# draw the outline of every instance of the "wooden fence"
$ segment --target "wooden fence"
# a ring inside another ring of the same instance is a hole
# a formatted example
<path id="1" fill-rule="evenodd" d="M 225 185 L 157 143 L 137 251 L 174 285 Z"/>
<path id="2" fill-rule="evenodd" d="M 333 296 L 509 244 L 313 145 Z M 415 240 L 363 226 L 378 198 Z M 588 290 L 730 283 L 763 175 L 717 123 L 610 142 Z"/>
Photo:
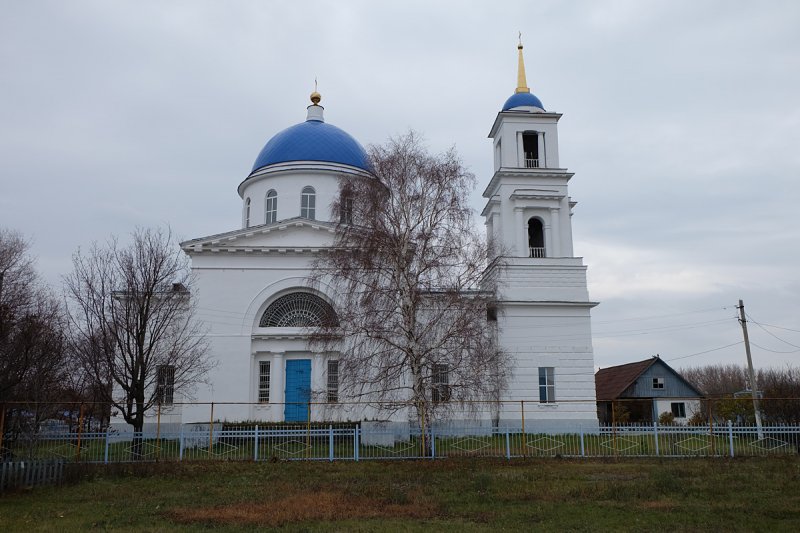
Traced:
<path id="1" fill-rule="evenodd" d="M 64 461 L 30 461 L 0 462 L 0 492 L 12 489 L 27 487 L 46 485 L 56 485 L 61 484 L 64 473 Z"/>

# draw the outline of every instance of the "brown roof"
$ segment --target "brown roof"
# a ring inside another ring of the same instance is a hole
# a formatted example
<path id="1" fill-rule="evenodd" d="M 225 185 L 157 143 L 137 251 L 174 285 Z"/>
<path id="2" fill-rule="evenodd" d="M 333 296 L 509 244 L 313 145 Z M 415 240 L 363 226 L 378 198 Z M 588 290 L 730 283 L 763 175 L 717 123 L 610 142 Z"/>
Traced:
<path id="1" fill-rule="evenodd" d="M 595 374 L 596 395 L 597 401 L 608 401 L 617 399 L 637 378 L 659 359 L 655 357 L 652 357 L 647 360 L 601 369 Z"/>

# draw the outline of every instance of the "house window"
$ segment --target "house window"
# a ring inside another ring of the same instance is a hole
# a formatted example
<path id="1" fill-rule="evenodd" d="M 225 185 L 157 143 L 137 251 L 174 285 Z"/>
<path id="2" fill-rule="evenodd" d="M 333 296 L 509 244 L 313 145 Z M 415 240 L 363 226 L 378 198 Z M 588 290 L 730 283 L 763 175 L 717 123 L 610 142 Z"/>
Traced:
<path id="1" fill-rule="evenodd" d="M 353 224 L 353 200 L 352 196 L 348 195 L 341 196 L 339 212 L 340 218 L 340 223 L 345 224 Z"/>
<path id="2" fill-rule="evenodd" d="M 244 224 L 245 228 L 250 227 L 250 213 L 251 201 L 249 197 L 245 200 L 244 222 Z"/>
<path id="3" fill-rule="evenodd" d="M 266 196 L 265 207 L 265 222 L 267 224 L 276 222 L 277 218 L 277 194 L 275 190 L 269 190 Z"/>
<path id="4" fill-rule="evenodd" d="M 259 361 L 259 377 L 258 400 L 259 403 L 268 403 L 270 400 L 270 361 Z"/>
<path id="5" fill-rule="evenodd" d="M 434 364 L 432 370 L 432 385 L 431 398 L 434 403 L 449 401 L 451 396 L 451 390 L 449 382 L 449 368 L 447 364 Z"/>
<path id="6" fill-rule="evenodd" d="M 542 258 L 546 257 L 546 254 L 544 240 L 544 230 L 542 222 L 539 218 L 531 217 L 528 222 L 529 257 L 536 258 Z"/>
<path id="7" fill-rule="evenodd" d="M 664 389 L 665 385 L 665 382 L 663 377 L 656 377 L 652 378 L 652 388 L 655 389 Z"/>
<path id="8" fill-rule="evenodd" d="M 175 367 L 171 365 L 159 365 L 157 368 L 157 376 L 156 399 L 157 403 L 161 405 L 172 405 L 174 401 L 174 387 Z"/>
<path id="9" fill-rule="evenodd" d="M 686 418 L 685 404 L 684 402 L 671 402 L 671 411 L 675 418 Z"/>
<path id="10" fill-rule="evenodd" d="M 555 403 L 554 371 L 554 367 L 539 367 L 539 389 L 540 403 Z"/>
<path id="11" fill-rule="evenodd" d="M 337 403 L 339 394 L 339 360 L 329 360 L 328 363 L 327 386 L 327 403 Z"/>
<path id="12" fill-rule="evenodd" d="M 539 154 L 539 141 L 537 132 L 524 132 L 522 136 L 523 140 L 524 164 L 524 168 L 536 168 L 540 167 Z"/>
<path id="13" fill-rule="evenodd" d="M 315 188 L 307 186 L 302 189 L 301 200 L 301 217 L 313 220 L 315 219 Z"/>

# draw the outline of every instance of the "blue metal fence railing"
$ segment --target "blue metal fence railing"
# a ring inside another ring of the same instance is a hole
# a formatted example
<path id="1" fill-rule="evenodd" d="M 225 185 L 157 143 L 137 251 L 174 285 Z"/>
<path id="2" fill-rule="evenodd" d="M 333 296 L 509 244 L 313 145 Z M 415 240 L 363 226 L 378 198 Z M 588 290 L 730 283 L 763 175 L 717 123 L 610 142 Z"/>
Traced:
<path id="1" fill-rule="evenodd" d="M 42 460 L 65 462 L 111 463 L 141 461 L 252 460 L 313 460 L 336 461 L 346 460 L 435 459 L 455 457 L 500 457 L 509 459 L 523 457 L 650 457 L 797 455 L 800 448 L 800 426 L 764 426 L 762 439 L 756 427 L 725 424 L 714 426 L 601 426 L 585 431 L 579 427 L 564 433 L 536 433 L 517 427 L 429 427 L 423 432 L 405 425 L 330 424 L 227 426 L 220 423 L 169 432 L 120 433 L 115 431 L 70 433 L 58 432 L 16 435 L 13 440 L 6 439 L 5 461 Z"/>

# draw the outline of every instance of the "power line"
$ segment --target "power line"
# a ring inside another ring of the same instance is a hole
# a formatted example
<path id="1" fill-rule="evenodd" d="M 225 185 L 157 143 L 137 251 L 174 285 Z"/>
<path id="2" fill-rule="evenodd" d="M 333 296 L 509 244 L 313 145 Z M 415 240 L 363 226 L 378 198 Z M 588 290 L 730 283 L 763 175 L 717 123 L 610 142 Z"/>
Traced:
<path id="1" fill-rule="evenodd" d="M 673 361 L 692 357 L 720 350 L 741 344 L 745 341 L 739 341 L 734 343 L 716 348 L 711 349 L 691 354 L 683 356 L 667 359 L 664 361 Z"/>
<path id="2" fill-rule="evenodd" d="M 780 341 L 792 347 L 800 349 L 800 346 L 794 344 L 784 340 L 766 329 L 760 323 L 756 321 L 748 314 L 745 315 L 750 319 L 750 321 L 755 324 L 761 329 L 771 336 Z M 779 353 L 792 353 L 790 352 L 776 352 Z"/>
<path id="3" fill-rule="evenodd" d="M 783 354 L 796 353 L 800 352 L 800 347 L 796 350 L 785 351 L 781 351 L 769 349 L 759 345 L 754 342 L 751 341 L 751 344 L 763 350 L 773 353 Z"/>

